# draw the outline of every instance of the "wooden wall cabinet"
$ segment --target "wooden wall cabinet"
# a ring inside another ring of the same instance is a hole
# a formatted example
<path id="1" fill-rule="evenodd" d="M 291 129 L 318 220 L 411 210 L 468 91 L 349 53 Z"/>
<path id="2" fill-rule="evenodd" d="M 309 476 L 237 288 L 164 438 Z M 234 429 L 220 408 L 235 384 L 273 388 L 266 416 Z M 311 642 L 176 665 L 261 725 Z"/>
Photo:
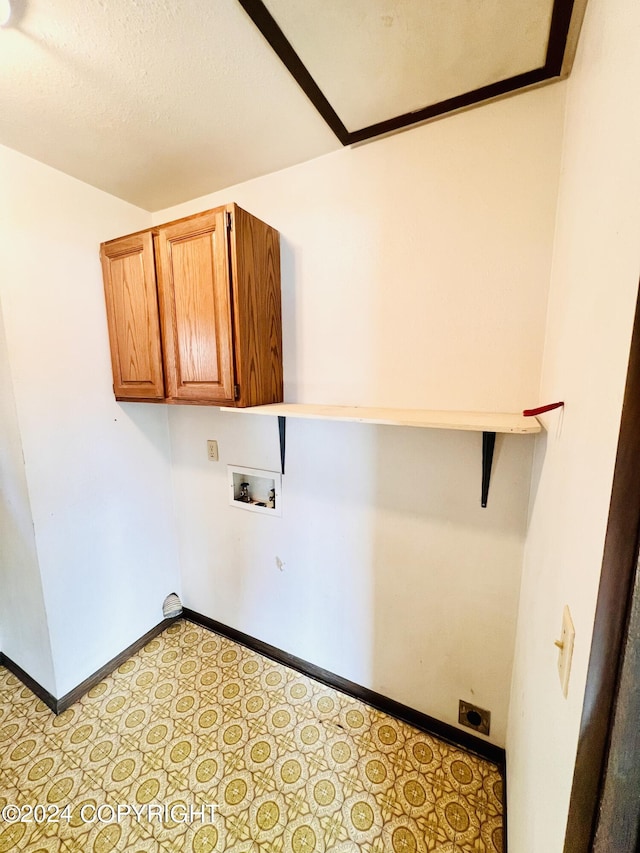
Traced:
<path id="1" fill-rule="evenodd" d="M 279 233 L 232 203 L 145 231 L 103 243 L 101 249 L 115 394 L 117 400 L 224 405 L 243 407 L 283 401 Z"/>

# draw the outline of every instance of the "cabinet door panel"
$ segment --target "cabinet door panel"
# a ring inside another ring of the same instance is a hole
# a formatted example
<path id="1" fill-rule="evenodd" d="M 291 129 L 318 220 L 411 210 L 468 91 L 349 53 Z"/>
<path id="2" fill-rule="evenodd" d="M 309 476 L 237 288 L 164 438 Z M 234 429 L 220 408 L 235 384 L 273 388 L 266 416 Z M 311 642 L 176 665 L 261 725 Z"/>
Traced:
<path id="1" fill-rule="evenodd" d="M 118 399 L 164 399 L 164 392 L 160 331 L 152 237 L 149 232 L 102 244 L 101 251 L 115 393 Z"/>
<path id="2" fill-rule="evenodd" d="M 177 284 L 174 291 L 178 346 L 182 379 L 184 383 L 207 382 L 219 382 L 217 343 L 216 313 L 213 288 L 197 286 L 199 282 L 213 281 L 215 276 L 213 246 L 209 234 L 172 241 L 172 257 L 174 280 Z M 194 341 L 198 342 L 198 346 L 193 346 Z"/>
<path id="3" fill-rule="evenodd" d="M 158 238 L 160 296 L 166 352 L 167 390 L 169 398 L 207 402 L 224 402 L 234 400 L 234 368 L 232 341 L 229 271 L 225 213 L 221 210 L 191 217 L 187 220 L 159 229 Z"/>

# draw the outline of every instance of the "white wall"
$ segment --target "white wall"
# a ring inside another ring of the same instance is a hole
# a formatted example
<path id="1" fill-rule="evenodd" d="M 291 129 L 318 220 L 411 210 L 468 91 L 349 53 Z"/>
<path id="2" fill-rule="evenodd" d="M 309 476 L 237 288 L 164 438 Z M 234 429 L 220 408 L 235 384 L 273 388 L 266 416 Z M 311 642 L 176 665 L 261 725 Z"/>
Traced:
<path id="1" fill-rule="evenodd" d="M 488 510 L 479 508 L 481 435 L 289 420 L 282 520 L 261 517 L 227 506 L 226 463 L 276 469 L 279 462 L 276 423 L 267 419 L 176 406 L 169 412 L 184 597 L 186 605 L 446 721 L 456 723 L 458 698 L 472 699 L 493 712 L 492 741 L 504 741 L 533 441 L 525 437 L 500 440 Z M 357 148 L 337 153 L 153 215 L 155 224 L 232 200 L 279 229 L 282 235 L 285 392 L 287 400 L 514 412 L 537 402 L 559 166 L 564 90 L 558 86 L 526 94 Z M 206 461 L 206 438 L 220 441 L 221 463 Z"/>
<path id="2" fill-rule="evenodd" d="M 14 390 L 56 677 L 55 694 L 60 697 L 162 619 L 161 602 L 179 583 L 170 478 L 170 450 L 165 407 L 117 404 L 113 398 L 102 281 L 98 255 L 100 241 L 148 226 L 149 214 L 8 149 L 0 147 L 0 180 L 3 202 L 0 225 L 0 290 Z"/>
<path id="3" fill-rule="evenodd" d="M 566 400 L 564 416 L 548 415 L 548 437 L 537 445 L 530 528 L 526 548 L 507 745 L 509 758 L 509 844 L 514 853 L 558 853 L 562 850 L 575 757 L 607 518 L 631 331 L 640 270 L 640 113 L 638 106 L 640 7 L 635 0 L 589 0 L 573 76 L 568 81 L 566 122 L 541 400 Z M 568 700 L 564 700 L 559 687 L 553 641 L 559 634 L 563 605 L 569 604 L 577 632 Z"/>
<path id="4" fill-rule="evenodd" d="M 0 649 L 48 690 L 55 694 L 55 677 L 30 504 L 25 472 L 23 455 L 2 315 L 0 311 L 0 607 Z"/>

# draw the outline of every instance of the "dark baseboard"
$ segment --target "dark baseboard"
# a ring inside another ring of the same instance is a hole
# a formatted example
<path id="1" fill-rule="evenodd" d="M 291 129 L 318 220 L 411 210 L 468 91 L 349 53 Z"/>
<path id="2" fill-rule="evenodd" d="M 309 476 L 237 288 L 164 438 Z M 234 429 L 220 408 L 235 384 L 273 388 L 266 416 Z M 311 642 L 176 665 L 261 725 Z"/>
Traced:
<path id="1" fill-rule="evenodd" d="M 172 619 L 164 619 L 94 673 L 58 700 L 56 714 L 61 713 L 77 701 L 94 686 L 102 680 L 163 631 L 176 620 Z"/>
<path id="2" fill-rule="evenodd" d="M 347 694 L 424 732 L 481 757 L 497 765 L 504 773 L 506 762 L 504 749 L 389 698 L 262 641 L 185 607 L 182 614 L 185 619 L 226 637 L 288 667 L 295 669 L 310 677 Z"/>
<path id="3" fill-rule="evenodd" d="M 35 680 L 24 670 L 3 652 L 0 652 L 0 666 L 4 666 L 7 669 L 14 675 L 55 713 L 57 713 L 57 704 L 58 700 L 54 696 Z"/>
<path id="4" fill-rule="evenodd" d="M 507 779 L 506 752 L 505 754 L 505 761 L 501 767 L 501 770 L 503 778 L 502 799 L 502 819 L 503 827 L 502 825 L 503 839 L 503 853 L 508 853 L 508 823 L 507 800 Z"/>
<path id="5" fill-rule="evenodd" d="M 183 618 L 247 647 L 267 657 L 345 693 L 424 732 L 477 755 L 495 764 L 504 772 L 506 764 L 504 749 L 358 684 L 269 644 L 190 609 L 183 609 Z M 0 651 L 0 664 L 8 669 L 55 713 L 60 714 L 78 700 L 93 687 L 169 626 L 175 619 L 164 619 L 94 673 L 58 700 L 7 656 Z"/>
<path id="6" fill-rule="evenodd" d="M 86 679 L 62 697 L 57 699 L 3 653 L 0 651 L 0 663 L 13 673 L 26 686 L 48 706 L 56 715 L 61 713 L 77 701 L 94 686 L 102 680 L 164 630 L 175 620 L 171 619 L 164 619 Z"/>

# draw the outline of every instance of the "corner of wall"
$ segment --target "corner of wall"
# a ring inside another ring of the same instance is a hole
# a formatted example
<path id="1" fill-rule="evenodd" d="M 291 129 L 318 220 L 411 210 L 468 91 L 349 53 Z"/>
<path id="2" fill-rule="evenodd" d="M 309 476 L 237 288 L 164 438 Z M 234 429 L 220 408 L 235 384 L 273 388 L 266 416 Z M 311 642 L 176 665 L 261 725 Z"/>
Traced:
<path id="1" fill-rule="evenodd" d="M 0 539 L 2 543 L 0 553 L 0 571 L 2 593 L 0 597 L 0 637 L 2 652 L 26 671 L 52 694 L 56 695 L 56 681 L 46 608 L 43 592 L 23 451 L 1 303 L 0 304 Z"/>

